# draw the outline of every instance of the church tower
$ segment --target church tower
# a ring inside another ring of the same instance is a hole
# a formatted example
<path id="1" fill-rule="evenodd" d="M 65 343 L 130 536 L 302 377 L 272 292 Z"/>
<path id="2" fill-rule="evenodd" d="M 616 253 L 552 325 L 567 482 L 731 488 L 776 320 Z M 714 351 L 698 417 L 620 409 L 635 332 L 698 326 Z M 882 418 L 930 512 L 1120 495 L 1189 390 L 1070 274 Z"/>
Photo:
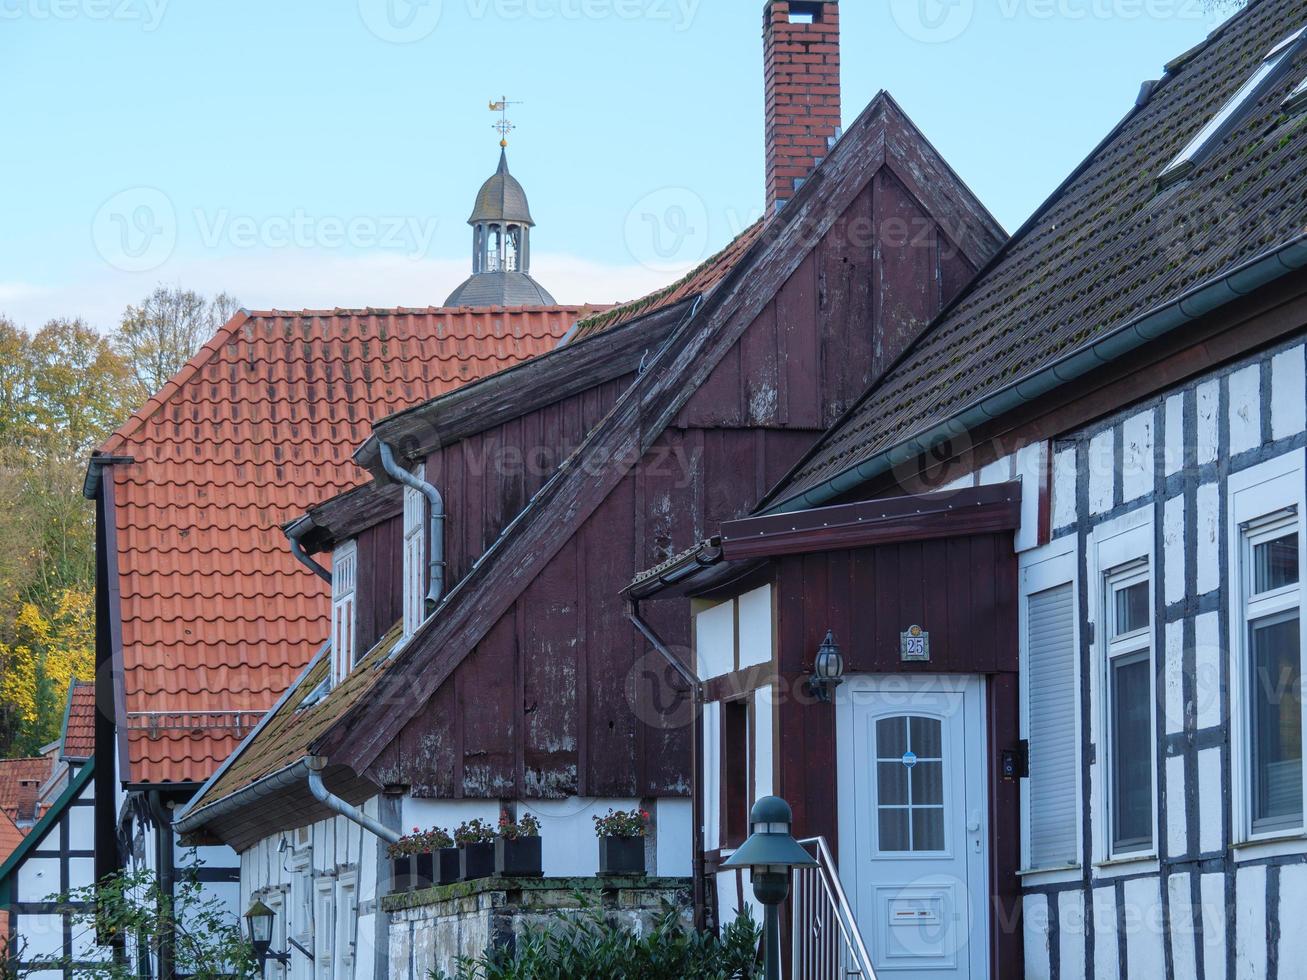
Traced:
<path id="1" fill-rule="evenodd" d="M 556 306 L 554 298 L 530 276 L 530 232 L 534 225 L 526 195 L 519 181 L 510 174 L 505 148 L 502 143 L 498 170 L 481 187 L 468 223 L 473 229 L 473 274 L 448 297 L 446 307 L 531 306 Z"/>

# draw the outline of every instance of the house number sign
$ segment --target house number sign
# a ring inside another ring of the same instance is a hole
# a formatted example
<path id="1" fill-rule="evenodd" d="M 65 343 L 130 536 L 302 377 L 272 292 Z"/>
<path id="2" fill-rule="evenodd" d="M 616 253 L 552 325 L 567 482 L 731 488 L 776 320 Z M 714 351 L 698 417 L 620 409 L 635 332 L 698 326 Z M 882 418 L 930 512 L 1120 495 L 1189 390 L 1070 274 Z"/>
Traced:
<path id="1" fill-rule="evenodd" d="M 918 625 L 913 625 L 906 631 L 900 634 L 901 640 L 901 662 L 929 662 L 930 655 L 929 633 L 925 631 Z"/>

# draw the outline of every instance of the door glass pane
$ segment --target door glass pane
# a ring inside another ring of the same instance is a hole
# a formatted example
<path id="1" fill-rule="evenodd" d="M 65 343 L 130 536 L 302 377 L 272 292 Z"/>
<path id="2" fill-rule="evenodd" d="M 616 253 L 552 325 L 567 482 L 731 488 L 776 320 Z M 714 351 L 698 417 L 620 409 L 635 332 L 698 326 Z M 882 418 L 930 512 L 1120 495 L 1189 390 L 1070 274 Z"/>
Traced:
<path id="1" fill-rule="evenodd" d="M 1115 603 L 1114 636 L 1126 635 L 1147 627 L 1149 623 L 1149 590 L 1148 581 L 1146 580 L 1115 590 Z"/>
<path id="2" fill-rule="evenodd" d="M 944 849 L 944 798 L 943 723 L 938 719 L 907 716 L 879 719 L 876 723 L 876 774 L 879 846 L 880 851 L 936 851 Z"/>
<path id="3" fill-rule="evenodd" d="M 912 851 L 938 851 L 944 849 L 944 812 L 942 808 L 913 808 L 912 813 Z"/>
<path id="4" fill-rule="evenodd" d="M 1254 622 L 1250 627 L 1251 673 L 1250 683 L 1253 798 L 1253 830 L 1258 832 L 1301 825 L 1303 803 L 1302 758 L 1301 676 L 1298 616 L 1295 612 Z"/>
<path id="5" fill-rule="evenodd" d="M 1254 546 L 1254 594 L 1261 594 L 1299 582 L 1298 537 L 1296 532 Z"/>
<path id="6" fill-rule="evenodd" d="M 1152 740 L 1150 736 L 1151 661 L 1145 654 L 1137 657 L 1121 657 L 1112 662 L 1112 730 L 1113 848 L 1118 851 L 1147 849 L 1152 844 Z"/>

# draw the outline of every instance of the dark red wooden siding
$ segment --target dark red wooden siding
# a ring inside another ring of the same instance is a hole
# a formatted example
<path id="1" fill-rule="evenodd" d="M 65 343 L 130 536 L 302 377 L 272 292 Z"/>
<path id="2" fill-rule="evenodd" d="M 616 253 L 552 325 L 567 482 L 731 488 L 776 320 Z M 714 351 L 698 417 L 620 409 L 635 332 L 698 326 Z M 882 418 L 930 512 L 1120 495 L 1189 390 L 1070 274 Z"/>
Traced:
<path id="1" fill-rule="evenodd" d="M 356 650 L 366 651 L 373 647 L 402 616 L 402 547 L 403 519 L 400 515 L 361 533 L 357 539 Z"/>
<path id="2" fill-rule="evenodd" d="M 628 624 L 619 591 L 636 574 L 715 532 L 720 522 L 744 516 L 919 331 L 946 299 L 944 282 L 958 289 L 964 274 L 943 232 L 896 179 L 883 169 L 808 256 L 659 438 L 446 683 L 368 771 L 381 784 L 410 784 L 415 795 L 450 797 L 676 796 L 690 793 L 684 706 L 675 700 L 667 668 Z M 540 473 L 520 477 L 484 462 L 506 447 L 575 445 L 615 402 L 628 378 L 445 450 L 429 461 L 427 472 L 449 500 L 450 581 L 457 581 L 543 482 Z M 685 650 L 690 639 L 687 601 L 648 603 L 644 612 L 670 647 Z"/>

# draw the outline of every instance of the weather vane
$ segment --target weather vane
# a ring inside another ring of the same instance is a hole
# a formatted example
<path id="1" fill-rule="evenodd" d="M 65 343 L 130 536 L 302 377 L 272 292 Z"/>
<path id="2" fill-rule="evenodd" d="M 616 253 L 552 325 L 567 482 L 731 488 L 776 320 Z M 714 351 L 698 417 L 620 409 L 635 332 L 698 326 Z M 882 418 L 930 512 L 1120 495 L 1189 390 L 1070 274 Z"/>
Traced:
<path id="1" fill-rule="evenodd" d="M 490 111 L 500 113 L 502 118 L 491 126 L 501 134 L 500 144 L 502 148 L 507 146 L 507 136 L 517 127 L 509 121 L 508 114 L 509 107 L 524 104 L 519 101 L 509 101 L 506 95 L 498 101 L 491 100 L 489 104 Z"/>

